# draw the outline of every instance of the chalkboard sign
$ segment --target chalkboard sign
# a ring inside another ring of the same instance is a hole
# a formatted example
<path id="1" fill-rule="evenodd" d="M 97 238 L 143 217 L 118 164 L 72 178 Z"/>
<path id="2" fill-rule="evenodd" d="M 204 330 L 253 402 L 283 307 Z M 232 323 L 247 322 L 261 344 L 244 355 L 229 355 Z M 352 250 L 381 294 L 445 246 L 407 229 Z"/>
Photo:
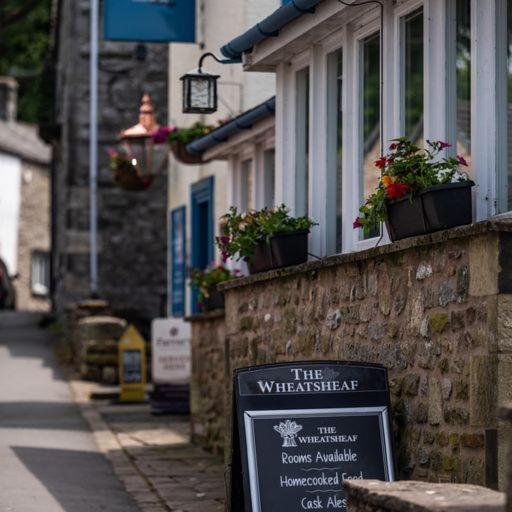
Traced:
<path id="1" fill-rule="evenodd" d="M 346 497 L 341 484 L 345 479 L 376 479 L 390 481 L 394 479 L 394 462 L 390 429 L 389 408 L 389 395 L 386 369 L 379 365 L 338 362 L 300 362 L 240 369 L 235 372 L 231 499 L 231 512 L 282 512 L 319 511 L 334 512 L 346 510 Z"/>
<path id="2" fill-rule="evenodd" d="M 142 367 L 141 360 L 142 362 L 141 354 L 141 350 L 123 350 L 123 381 L 126 383 L 142 383 Z"/>

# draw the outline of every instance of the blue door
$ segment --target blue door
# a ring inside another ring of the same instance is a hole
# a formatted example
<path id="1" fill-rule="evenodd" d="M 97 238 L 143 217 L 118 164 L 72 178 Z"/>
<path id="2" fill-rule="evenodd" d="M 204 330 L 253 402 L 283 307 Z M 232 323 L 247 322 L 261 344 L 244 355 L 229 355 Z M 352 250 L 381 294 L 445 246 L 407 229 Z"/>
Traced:
<path id="1" fill-rule="evenodd" d="M 169 242 L 170 254 L 170 280 L 169 278 L 170 289 L 168 295 L 170 297 L 169 306 L 169 316 L 177 317 L 181 317 L 185 316 L 185 294 L 186 272 L 186 208 L 183 206 L 170 211 L 170 238 Z"/>
<path id="2" fill-rule="evenodd" d="M 193 268 L 205 269 L 214 259 L 214 177 L 208 177 L 192 185 L 191 190 L 191 200 L 192 246 L 191 263 Z M 192 290 L 192 314 L 200 311 L 197 300 L 197 290 Z"/>

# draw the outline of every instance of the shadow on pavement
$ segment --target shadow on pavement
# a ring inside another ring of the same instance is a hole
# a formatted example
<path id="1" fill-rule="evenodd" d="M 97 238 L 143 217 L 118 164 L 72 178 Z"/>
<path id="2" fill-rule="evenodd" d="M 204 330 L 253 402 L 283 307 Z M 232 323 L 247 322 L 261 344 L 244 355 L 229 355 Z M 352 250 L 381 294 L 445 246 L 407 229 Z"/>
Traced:
<path id="1" fill-rule="evenodd" d="M 68 450 L 21 447 L 12 447 L 11 449 L 25 466 L 45 487 L 59 503 L 65 512 L 94 512 L 98 511 L 119 512 L 138 512 L 138 508 L 126 492 L 112 471 L 109 464 L 103 455 L 91 452 Z"/>
<path id="2" fill-rule="evenodd" d="M 26 402 L 0 402 L 0 429 L 5 428 L 44 429 L 76 431 L 89 431 L 88 427 L 80 415 L 76 405 L 72 403 L 60 402 L 40 402 L 28 401 Z"/>
<path id="3" fill-rule="evenodd" d="M 43 367 L 50 368 L 53 372 L 53 376 L 54 380 L 66 380 L 63 376 L 55 359 L 54 352 L 54 336 L 49 330 L 40 328 L 38 324 L 43 315 L 39 313 L 23 312 L 14 312 L 0 311 L 0 347 L 5 346 L 9 352 L 10 356 L 17 358 L 39 359 Z"/>

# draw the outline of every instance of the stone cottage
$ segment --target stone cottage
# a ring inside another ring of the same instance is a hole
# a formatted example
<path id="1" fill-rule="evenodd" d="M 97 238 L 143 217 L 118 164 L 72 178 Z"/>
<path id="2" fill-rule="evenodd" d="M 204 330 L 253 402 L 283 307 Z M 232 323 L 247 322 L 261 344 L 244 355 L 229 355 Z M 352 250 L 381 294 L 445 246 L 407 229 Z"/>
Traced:
<path id="1" fill-rule="evenodd" d="M 16 308 L 22 310 L 48 311 L 50 307 L 50 247 L 51 231 L 50 212 L 51 148 L 42 141 L 38 134 L 38 127 L 17 121 L 17 84 L 14 79 L 7 77 L 0 77 L 0 256 L 13 280 L 16 296 Z"/>

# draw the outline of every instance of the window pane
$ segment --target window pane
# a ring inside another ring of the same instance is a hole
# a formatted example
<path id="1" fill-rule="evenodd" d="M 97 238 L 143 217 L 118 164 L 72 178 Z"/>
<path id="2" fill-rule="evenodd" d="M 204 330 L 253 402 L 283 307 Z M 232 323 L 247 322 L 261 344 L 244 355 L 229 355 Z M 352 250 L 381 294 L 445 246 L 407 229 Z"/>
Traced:
<path id="1" fill-rule="evenodd" d="M 360 201 L 364 202 L 377 186 L 380 174 L 374 163 L 380 153 L 380 35 L 378 33 L 362 41 L 362 76 L 361 92 L 362 114 L 361 118 L 362 126 L 362 153 L 361 194 Z M 370 233 L 370 237 L 378 236 L 380 232 Z"/>
<path id="2" fill-rule="evenodd" d="M 296 197 L 295 212 L 297 216 L 307 215 L 309 208 L 308 199 L 309 177 L 309 68 L 304 68 L 296 73 L 296 178 Z"/>
<path id="3" fill-rule="evenodd" d="M 241 199 L 240 203 L 241 211 L 246 212 L 252 208 L 252 175 L 251 171 L 252 165 L 252 161 L 253 160 L 249 159 L 242 162 L 241 167 Z"/>
<path id="4" fill-rule="evenodd" d="M 471 39 L 470 6 L 471 0 L 457 0 L 456 7 L 456 78 L 457 100 L 457 152 L 463 156 L 469 163 L 469 167 L 464 170 L 471 175 Z"/>
<path id="5" fill-rule="evenodd" d="M 343 55 L 341 49 L 328 55 L 328 98 L 327 119 L 328 149 L 327 161 L 329 180 L 328 193 L 329 197 L 329 215 L 335 216 L 330 220 L 334 223 L 335 235 L 335 252 L 342 252 L 342 89 L 343 79 L 342 75 L 343 61 Z M 331 206 L 331 200 L 334 204 Z"/>
<path id="6" fill-rule="evenodd" d="M 423 75 L 423 10 L 421 9 L 404 18 L 404 42 L 405 46 L 404 51 L 405 60 L 404 65 L 404 111 L 405 135 L 415 143 L 419 143 L 423 138 L 423 116 L 424 112 Z"/>
<path id="7" fill-rule="evenodd" d="M 271 208 L 274 206 L 275 198 L 275 149 L 269 149 L 264 152 L 264 202 L 265 202 L 264 206 Z"/>

